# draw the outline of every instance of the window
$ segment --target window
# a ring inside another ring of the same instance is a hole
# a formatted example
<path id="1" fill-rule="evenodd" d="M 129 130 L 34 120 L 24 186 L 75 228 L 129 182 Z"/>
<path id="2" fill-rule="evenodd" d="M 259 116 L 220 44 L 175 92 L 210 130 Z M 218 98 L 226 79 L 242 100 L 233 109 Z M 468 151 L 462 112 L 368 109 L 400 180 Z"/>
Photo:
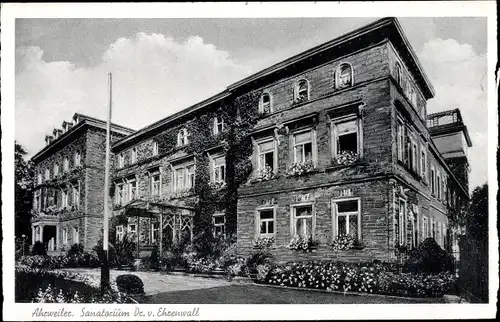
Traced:
<path id="1" fill-rule="evenodd" d="M 225 171 L 226 169 L 225 156 L 219 156 L 217 157 L 213 157 L 212 160 L 212 172 L 213 170 L 212 177 L 212 182 L 215 183 L 224 184 L 225 182 Z"/>
<path id="2" fill-rule="evenodd" d="M 294 162 L 299 163 L 312 161 L 314 160 L 313 155 L 313 130 L 307 130 L 307 131 L 294 134 L 293 137 L 293 150 Z"/>
<path id="3" fill-rule="evenodd" d="M 297 205 L 292 207 L 292 235 L 295 236 L 314 237 L 314 231 L 313 212 L 312 205 Z"/>
<path id="4" fill-rule="evenodd" d="M 259 112 L 262 114 L 268 114 L 273 112 L 272 108 L 271 97 L 269 93 L 263 93 L 260 99 L 259 106 Z"/>
<path id="5" fill-rule="evenodd" d="M 414 172 L 417 173 L 418 173 L 418 149 L 417 144 L 413 139 L 412 144 L 412 163 L 411 167 Z"/>
<path id="6" fill-rule="evenodd" d="M 40 173 L 38 173 L 37 178 L 37 183 L 40 184 L 42 183 L 42 174 Z"/>
<path id="7" fill-rule="evenodd" d="M 157 141 L 153 141 L 153 147 L 152 152 L 153 156 L 157 156 L 159 152 L 158 147 L 158 143 Z"/>
<path id="8" fill-rule="evenodd" d="M 69 171 L 69 159 L 66 157 L 63 162 L 63 168 L 65 172 Z"/>
<path id="9" fill-rule="evenodd" d="M 225 215 L 222 213 L 215 213 L 213 216 L 213 230 L 214 236 L 225 236 Z"/>
<path id="10" fill-rule="evenodd" d="M 118 156 L 118 168 L 123 168 L 124 166 L 124 159 L 125 161 L 124 153 L 120 153 Z"/>
<path id="11" fill-rule="evenodd" d="M 183 128 L 178 132 L 177 139 L 177 146 L 180 147 L 187 145 L 189 143 L 188 138 L 188 133 L 187 129 Z"/>
<path id="12" fill-rule="evenodd" d="M 428 238 L 429 236 L 429 222 L 427 217 L 423 217 L 423 232 L 422 230 L 423 238 L 424 240 Z"/>
<path id="13" fill-rule="evenodd" d="M 50 169 L 48 168 L 46 169 L 45 170 L 45 179 L 46 181 L 50 180 Z"/>
<path id="14" fill-rule="evenodd" d="M 67 189 L 65 188 L 63 188 L 62 191 L 62 207 L 65 208 L 69 206 L 69 194 Z"/>
<path id="15" fill-rule="evenodd" d="M 127 181 L 128 195 L 128 200 L 126 201 L 131 201 L 136 199 L 138 197 L 137 192 L 137 181 L 134 177 L 134 179 L 130 179 Z"/>
<path id="16" fill-rule="evenodd" d="M 159 223 L 152 223 L 151 226 L 151 243 L 156 243 L 159 239 Z"/>
<path id="17" fill-rule="evenodd" d="M 81 165 L 81 155 L 79 151 L 76 151 L 74 157 L 74 163 L 75 167 L 77 167 Z"/>
<path id="18" fill-rule="evenodd" d="M 73 243 L 77 243 L 78 245 L 79 241 L 79 228 L 77 227 L 73 227 Z"/>
<path id="19" fill-rule="evenodd" d="M 336 88 L 338 89 L 353 86 L 353 74 L 352 67 L 351 65 L 347 63 L 342 63 L 338 68 L 336 74 L 336 84 L 337 84 Z"/>
<path id="20" fill-rule="evenodd" d="M 68 232 L 67 228 L 63 228 L 62 233 L 62 241 L 63 245 L 68 245 L 69 243 Z"/>
<path id="21" fill-rule="evenodd" d="M 124 183 L 120 182 L 115 184 L 115 202 L 118 206 L 119 205 L 125 204 L 126 187 L 125 187 Z"/>
<path id="22" fill-rule="evenodd" d="M 445 175 L 443 173 L 442 180 L 442 200 L 445 201 L 447 200 L 447 179 Z"/>
<path id="23" fill-rule="evenodd" d="M 341 236 L 350 236 L 360 240 L 360 199 L 351 199 L 351 200 L 335 201 L 333 202 L 334 218 L 334 238 Z"/>
<path id="24" fill-rule="evenodd" d="M 399 119 L 398 118 L 397 125 L 397 144 L 398 160 L 400 161 L 404 161 L 404 145 L 405 131 L 405 127 L 403 122 Z"/>
<path id="25" fill-rule="evenodd" d="M 258 235 L 264 237 L 269 237 L 274 236 L 275 232 L 275 218 L 274 209 L 260 209 L 259 211 L 258 209 L 257 219 Z"/>
<path id="26" fill-rule="evenodd" d="M 437 171 L 436 180 L 437 195 L 437 199 L 440 200 L 441 200 L 441 182 L 441 176 L 439 171 Z"/>
<path id="27" fill-rule="evenodd" d="M 215 117 L 214 119 L 213 130 L 213 134 L 215 135 L 219 134 L 223 132 L 225 127 L 224 121 L 222 117 Z"/>
<path id="28" fill-rule="evenodd" d="M 307 80 L 303 79 L 297 82 L 295 87 L 294 94 L 295 95 L 294 100 L 297 102 L 301 102 L 309 99 L 309 85 Z"/>
<path id="29" fill-rule="evenodd" d="M 426 178 L 427 172 L 427 158 L 426 151 L 423 145 L 421 145 L 420 158 L 420 173 L 422 178 Z"/>
<path id="30" fill-rule="evenodd" d="M 434 195 L 436 192 L 436 175 L 435 170 L 433 165 L 431 165 L 431 193 Z"/>
<path id="31" fill-rule="evenodd" d="M 267 167 L 271 168 L 274 173 L 277 167 L 276 151 L 275 146 L 275 140 L 271 139 L 258 143 L 257 148 L 258 146 L 258 156 L 257 169 L 260 171 L 264 170 Z"/>
<path id="32" fill-rule="evenodd" d="M 332 149 L 334 158 L 345 154 L 349 154 L 356 155 L 360 156 L 362 151 L 361 146 L 361 119 L 351 119 L 335 121 L 332 124 L 333 132 L 332 137 L 333 135 L 333 145 Z"/>
<path id="33" fill-rule="evenodd" d="M 131 235 L 132 236 L 134 236 L 137 232 L 137 228 L 136 224 L 128 224 L 127 231 L 127 233 Z"/>
<path id="34" fill-rule="evenodd" d="M 413 247 L 417 247 L 419 242 L 419 229 L 420 231 L 419 224 L 419 211 L 418 206 L 414 205 L 413 204 L 412 211 L 413 218 L 412 223 L 412 235 Z"/>
<path id="35" fill-rule="evenodd" d="M 116 226 L 116 240 L 118 241 L 122 241 L 124 236 L 124 229 L 123 225 L 120 225 Z"/>
<path id="36" fill-rule="evenodd" d="M 40 209 L 41 211 L 41 192 L 40 190 L 36 190 L 34 193 L 34 209 L 39 211 Z"/>
<path id="37" fill-rule="evenodd" d="M 137 147 L 136 149 L 135 147 L 131 149 L 131 156 L 130 161 L 131 159 L 130 163 L 133 164 L 137 162 Z"/>
<path id="38" fill-rule="evenodd" d="M 431 237 L 435 239 L 436 239 L 436 223 L 435 219 L 432 218 L 431 221 Z"/>
<path id="39" fill-rule="evenodd" d="M 397 224 L 398 228 L 398 241 L 399 245 L 406 245 L 407 241 L 406 234 L 407 230 L 406 223 L 407 225 L 406 218 L 406 201 L 402 199 L 399 199 L 398 216 Z"/>
<path id="40" fill-rule="evenodd" d="M 160 195 L 160 173 L 158 172 L 154 173 L 151 173 L 149 177 L 150 183 L 149 191 L 151 196 L 156 196 Z"/>
<path id="41" fill-rule="evenodd" d="M 54 175 L 54 177 L 57 177 L 59 174 L 59 165 L 60 164 L 56 163 L 54 165 L 54 171 L 53 169 Z"/>
<path id="42" fill-rule="evenodd" d="M 395 77 L 398 84 L 401 85 L 402 76 L 401 71 L 401 65 L 398 63 L 396 63 L 395 70 Z"/>
<path id="43" fill-rule="evenodd" d="M 80 200 L 80 188 L 79 183 L 75 183 L 77 184 L 71 185 L 72 189 L 72 203 L 77 209 L 79 208 Z"/>
<path id="44" fill-rule="evenodd" d="M 441 226 L 441 222 L 437 222 L 436 229 L 436 241 L 441 247 L 443 246 L 442 241 L 442 235 Z"/>
<path id="45" fill-rule="evenodd" d="M 194 164 L 187 165 L 181 166 L 174 169 L 174 192 L 184 191 L 185 190 L 189 190 L 193 188 L 195 183 L 195 168 Z"/>

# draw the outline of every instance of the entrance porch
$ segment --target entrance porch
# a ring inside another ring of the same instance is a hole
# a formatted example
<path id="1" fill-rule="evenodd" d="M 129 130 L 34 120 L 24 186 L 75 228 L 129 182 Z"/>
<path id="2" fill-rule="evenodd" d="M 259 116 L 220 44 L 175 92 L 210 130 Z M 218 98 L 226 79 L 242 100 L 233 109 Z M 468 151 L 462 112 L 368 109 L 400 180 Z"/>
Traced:
<path id="1" fill-rule="evenodd" d="M 32 224 L 32 245 L 34 245 L 37 241 L 41 242 L 46 246 L 47 252 L 57 252 L 59 249 L 59 230 L 57 222 L 38 222 Z"/>

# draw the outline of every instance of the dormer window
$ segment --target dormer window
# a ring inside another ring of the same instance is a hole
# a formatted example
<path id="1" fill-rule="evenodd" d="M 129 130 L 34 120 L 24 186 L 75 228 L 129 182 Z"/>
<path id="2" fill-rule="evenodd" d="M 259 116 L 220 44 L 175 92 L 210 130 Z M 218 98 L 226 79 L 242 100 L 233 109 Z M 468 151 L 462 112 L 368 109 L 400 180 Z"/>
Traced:
<path id="1" fill-rule="evenodd" d="M 137 147 L 136 149 L 135 147 L 131 149 L 131 164 L 133 164 L 137 162 Z"/>
<path id="2" fill-rule="evenodd" d="M 64 160 L 63 164 L 63 168 L 65 172 L 69 171 L 69 159 L 66 157 Z"/>
<path id="3" fill-rule="evenodd" d="M 262 114 L 268 114 L 273 112 L 272 109 L 271 99 L 271 95 L 268 93 L 263 93 L 260 100 L 259 105 L 259 112 Z"/>
<path id="4" fill-rule="evenodd" d="M 186 128 L 182 128 L 178 133 L 177 138 L 177 146 L 180 147 L 187 145 L 189 143 L 188 140 L 188 132 Z"/>
<path id="5" fill-rule="evenodd" d="M 215 117 L 214 119 L 213 130 L 213 134 L 216 135 L 222 133 L 224 130 L 225 125 L 224 121 L 222 117 Z"/>
<path id="6" fill-rule="evenodd" d="M 347 63 L 342 63 L 338 68 L 336 74 L 336 88 L 339 89 L 348 87 L 353 86 L 353 70 L 351 65 Z"/>
<path id="7" fill-rule="evenodd" d="M 81 165 L 81 155 L 79 151 L 76 151 L 74 157 L 74 163 L 75 167 L 77 167 Z"/>
<path id="8" fill-rule="evenodd" d="M 309 84 L 307 80 L 305 79 L 300 79 L 296 84 L 294 93 L 295 97 L 294 98 L 295 102 L 301 102 L 305 101 L 309 99 Z"/>
<path id="9" fill-rule="evenodd" d="M 153 145 L 152 152 L 153 156 L 157 156 L 159 152 L 158 146 L 158 142 L 157 141 L 153 141 Z"/>

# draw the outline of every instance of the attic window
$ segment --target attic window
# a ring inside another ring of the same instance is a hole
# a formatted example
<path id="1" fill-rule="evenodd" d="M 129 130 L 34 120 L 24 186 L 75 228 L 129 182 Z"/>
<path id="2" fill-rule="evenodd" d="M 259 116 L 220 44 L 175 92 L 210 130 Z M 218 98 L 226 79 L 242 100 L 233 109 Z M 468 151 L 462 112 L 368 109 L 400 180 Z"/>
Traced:
<path id="1" fill-rule="evenodd" d="M 295 89 L 295 101 L 297 102 L 301 102 L 307 100 L 309 97 L 309 84 L 307 80 L 306 79 L 302 79 L 297 82 Z"/>
<path id="2" fill-rule="evenodd" d="M 353 86 L 353 70 L 351 65 L 347 63 L 342 63 L 338 68 L 336 74 L 336 79 L 337 89 L 345 88 L 348 87 Z"/>
<path id="3" fill-rule="evenodd" d="M 267 114 L 272 113 L 271 97 L 269 93 L 263 93 L 261 97 L 259 109 L 259 112 L 262 114 Z"/>

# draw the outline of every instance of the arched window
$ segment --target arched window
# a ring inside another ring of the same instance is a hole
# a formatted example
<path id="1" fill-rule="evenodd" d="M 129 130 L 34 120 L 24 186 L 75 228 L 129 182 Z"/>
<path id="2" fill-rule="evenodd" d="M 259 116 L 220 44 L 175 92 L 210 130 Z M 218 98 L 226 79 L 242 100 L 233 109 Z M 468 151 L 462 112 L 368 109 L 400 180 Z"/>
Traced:
<path id="1" fill-rule="evenodd" d="M 54 174 L 54 177 L 57 177 L 59 174 L 59 165 L 60 164 L 56 163 L 54 165 L 54 172 L 53 170 Z"/>
<path id="2" fill-rule="evenodd" d="M 177 138 L 177 146 L 179 147 L 184 146 L 188 144 L 188 133 L 186 128 L 182 128 L 178 133 Z"/>
<path id="3" fill-rule="evenodd" d="M 64 159 L 63 166 L 64 171 L 69 171 L 69 160 L 67 157 Z"/>
<path id="4" fill-rule="evenodd" d="M 309 99 L 309 84 L 307 80 L 305 79 L 301 79 L 296 83 L 295 90 L 295 101 L 297 102 L 301 102 Z"/>
<path id="5" fill-rule="evenodd" d="M 272 108 L 271 95 L 268 93 L 263 93 L 261 96 L 259 107 L 259 112 L 262 114 L 268 114 L 273 112 Z"/>
<path id="6" fill-rule="evenodd" d="M 400 84 L 401 84 L 402 79 L 401 66 L 399 63 L 396 63 L 395 70 L 395 78 L 399 85 Z"/>
<path id="7" fill-rule="evenodd" d="M 79 151 L 76 151 L 74 157 L 74 166 L 77 167 L 81 165 L 81 155 Z"/>
<path id="8" fill-rule="evenodd" d="M 353 70 L 351 65 L 347 63 L 343 63 L 339 65 L 339 66 L 336 73 L 336 88 L 344 88 L 348 87 L 353 86 L 354 82 L 353 81 Z"/>

